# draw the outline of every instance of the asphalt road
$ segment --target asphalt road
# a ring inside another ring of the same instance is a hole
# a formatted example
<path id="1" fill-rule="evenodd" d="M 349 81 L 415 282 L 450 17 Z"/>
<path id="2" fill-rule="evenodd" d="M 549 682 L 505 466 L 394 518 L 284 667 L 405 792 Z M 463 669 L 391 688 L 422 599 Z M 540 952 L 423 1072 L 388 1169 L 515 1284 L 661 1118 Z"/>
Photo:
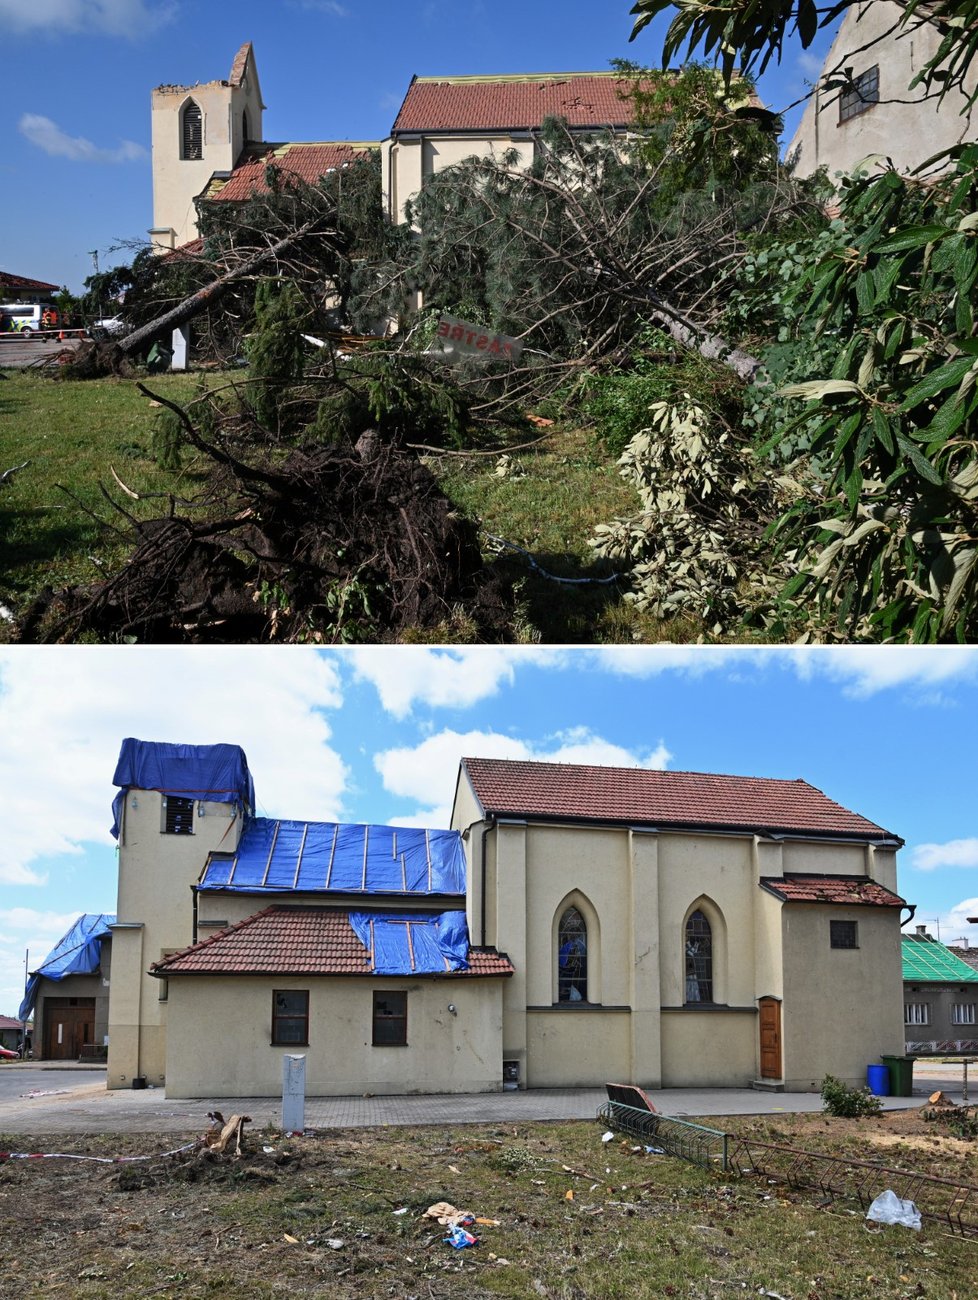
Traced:
<path id="1" fill-rule="evenodd" d="M 0 1104 L 22 1098 L 29 1094 L 76 1088 L 96 1082 L 104 1083 L 104 1071 L 79 1071 L 77 1066 L 61 1069 L 37 1066 L 26 1063 L 15 1063 L 1 1062 L 0 1067 Z"/>
<path id="2" fill-rule="evenodd" d="M 0 335 L 0 369 L 23 369 L 35 362 L 51 356 L 55 356 L 66 348 L 76 348 L 79 340 L 51 341 L 33 339 L 25 340 L 13 335 Z"/>

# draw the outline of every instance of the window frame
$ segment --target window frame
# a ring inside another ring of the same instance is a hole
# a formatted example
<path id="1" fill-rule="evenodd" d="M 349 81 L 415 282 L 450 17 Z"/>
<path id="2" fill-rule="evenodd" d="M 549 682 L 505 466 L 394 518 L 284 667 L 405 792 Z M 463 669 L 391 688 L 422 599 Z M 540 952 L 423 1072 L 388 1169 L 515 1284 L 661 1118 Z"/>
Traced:
<path id="1" fill-rule="evenodd" d="M 958 1026 L 970 1026 L 978 1023 L 976 1016 L 976 1003 L 953 1003 L 951 1007 L 951 1024 Z"/>
<path id="2" fill-rule="evenodd" d="M 695 907 L 687 917 L 683 929 L 683 1006 L 696 1007 L 706 1005 L 716 1005 L 715 996 L 714 954 L 715 948 L 712 923 L 702 907 Z M 709 946 L 704 955 L 698 948 L 690 951 L 691 927 L 697 917 L 701 920 L 704 930 L 692 932 L 692 939 L 698 944 L 706 940 Z M 696 996 L 690 996 L 692 983 L 696 984 Z M 707 995 L 703 997 L 704 985 Z"/>
<path id="3" fill-rule="evenodd" d="M 854 920 L 838 919 L 830 919 L 830 948 L 842 951 L 853 951 L 859 949 L 859 942 L 858 921 Z M 842 942 L 837 940 L 843 932 L 842 927 L 846 927 L 844 933 L 851 934 L 852 942 Z"/>
<path id="4" fill-rule="evenodd" d="M 555 961 L 557 976 L 557 1005 L 564 1006 L 585 1005 L 589 1003 L 589 940 L 587 920 L 581 908 L 574 903 L 569 903 L 560 914 L 557 924 Z M 566 944 L 580 944 L 580 949 L 568 948 L 567 953 L 562 952 Z M 571 989 L 577 989 L 578 998 L 571 998 Z M 573 914 L 572 926 L 567 926 L 567 919 Z M 568 972 L 562 974 L 562 968 Z"/>
<path id="5" fill-rule="evenodd" d="M 841 88 L 839 95 L 839 122 L 840 126 L 869 110 L 880 102 L 880 70 L 879 63 L 872 65 L 857 76 L 850 79 L 847 85 Z"/>
<path id="6" fill-rule="evenodd" d="M 372 993 L 372 1035 L 371 1046 L 376 1047 L 408 1047 L 408 993 L 404 990 L 389 990 L 375 989 Z M 399 1004 L 402 1009 L 398 1012 L 381 1013 L 378 1005 L 385 1000 Z M 385 1025 L 395 1030 L 399 1025 L 399 1034 L 394 1037 L 378 1037 L 378 1025 Z"/>
<path id="7" fill-rule="evenodd" d="M 277 1047 L 292 1047 L 309 1046 L 309 1011 L 310 997 L 309 990 L 287 989 L 272 989 L 272 1015 L 270 1031 L 270 1045 Z M 300 1012 L 293 1010 L 278 1010 L 278 997 L 299 998 L 303 999 L 304 1011 Z M 282 1027 L 285 1023 L 294 1023 L 301 1025 L 303 1032 L 301 1038 L 283 1036 Z"/>
<path id="8" fill-rule="evenodd" d="M 913 1027 L 930 1026 L 930 1004 L 926 1002 L 904 1002 L 904 1025 Z"/>
<path id="9" fill-rule="evenodd" d="M 181 108 L 179 118 L 180 142 L 180 159 L 188 161 L 202 161 L 203 155 L 204 114 L 199 104 L 191 97 Z M 195 114 L 197 127 L 195 140 L 188 131 L 187 119 L 192 110 Z"/>
<path id="10" fill-rule="evenodd" d="M 161 833 L 171 835 L 195 835 L 195 806 L 196 800 L 182 796 L 162 794 L 162 818 Z"/>

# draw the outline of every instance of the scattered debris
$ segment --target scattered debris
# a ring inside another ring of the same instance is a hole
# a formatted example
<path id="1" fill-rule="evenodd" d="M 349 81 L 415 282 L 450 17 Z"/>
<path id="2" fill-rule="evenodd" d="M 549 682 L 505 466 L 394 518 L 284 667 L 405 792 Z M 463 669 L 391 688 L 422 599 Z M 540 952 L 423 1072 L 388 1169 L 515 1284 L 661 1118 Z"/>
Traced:
<path id="1" fill-rule="evenodd" d="M 919 1231 L 921 1227 L 921 1214 L 913 1201 L 902 1199 L 891 1189 L 887 1189 L 874 1199 L 865 1215 L 868 1220 L 884 1224 L 893 1224 L 910 1228 Z"/>
<path id="2" fill-rule="evenodd" d="M 227 1154 L 230 1144 L 234 1145 L 233 1154 L 239 1157 L 242 1153 L 243 1124 L 251 1122 L 250 1117 L 234 1114 L 226 1122 L 219 1111 L 209 1112 L 208 1117 L 214 1121 L 214 1127 L 203 1136 L 202 1141 L 204 1149 L 212 1153 Z"/>

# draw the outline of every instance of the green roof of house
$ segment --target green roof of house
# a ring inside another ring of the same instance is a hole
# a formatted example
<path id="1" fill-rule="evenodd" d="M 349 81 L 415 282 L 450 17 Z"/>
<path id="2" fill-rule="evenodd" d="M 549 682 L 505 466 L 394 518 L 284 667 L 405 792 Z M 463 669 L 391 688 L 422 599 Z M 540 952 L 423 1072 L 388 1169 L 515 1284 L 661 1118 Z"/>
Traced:
<path id="1" fill-rule="evenodd" d="M 929 937 L 913 935 L 902 937 L 902 955 L 903 981 L 916 983 L 925 982 L 978 983 L 978 972 L 965 963 L 940 942 Z"/>

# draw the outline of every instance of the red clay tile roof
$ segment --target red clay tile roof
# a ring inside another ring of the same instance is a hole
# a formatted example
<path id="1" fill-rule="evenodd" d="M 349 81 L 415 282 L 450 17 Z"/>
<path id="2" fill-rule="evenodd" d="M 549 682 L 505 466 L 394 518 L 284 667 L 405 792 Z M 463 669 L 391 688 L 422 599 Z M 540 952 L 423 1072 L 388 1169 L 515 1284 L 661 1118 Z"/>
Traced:
<path id="1" fill-rule="evenodd" d="M 204 196 L 209 201 L 245 201 L 255 194 L 267 193 L 266 168 L 271 163 L 288 176 L 293 176 L 312 185 L 331 170 L 336 170 L 368 156 L 370 150 L 380 146 L 371 142 L 320 142 L 322 143 L 274 144 L 268 143 L 251 147 L 234 168 L 229 178 L 222 183 L 220 177 L 213 182 L 213 189 Z"/>
<path id="2" fill-rule="evenodd" d="M 900 907 L 905 906 L 905 900 L 874 881 L 862 878 L 792 874 L 780 878 L 762 877 L 759 884 L 786 902 L 805 902 L 855 906 Z"/>
<path id="3" fill-rule="evenodd" d="M 316 907 L 276 907 L 269 907 L 248 918 L 150 966 L 151 973 L 159 976 L 188 975 L 370 975 L 371 969 L 368 952 L 354 932 L 346 910 Z M 429 978 L 461 978 L 509 975 L 514 971 L 509 959 L 492 949 L 471 948 L 468 955 L 469 969 L 442 973 Z"/>
<path id="4" fill-rule="evenodd" d="M 539 128 L 548 116 L 564 117 L 572 127 L 628 127 L 635 120 L 631 103 L 621 98 L 618 90 L 622 80 L 616 72 L 500 77 L 413 78 L 392 130 L 392 136 L 404 132 L 523 130 Z"/>
<path id="5" fill-rule="evenodd" d="M 9 290 L 17 291 L 24 290 L 38 291 L 45 290 L 58 290 L 58 285 L 0 271 L 0 293 Z"/>
<path id="6" fill-rule="evenodd" d="M 892 835 L 879 826 L 829 799 L 805 781 L 694 773 L 474 758 L 461 760 L 476 796 L 485 812 L 503 816 L 558 818 L 596 822 L 791 832 L 876 839 Z"/>

